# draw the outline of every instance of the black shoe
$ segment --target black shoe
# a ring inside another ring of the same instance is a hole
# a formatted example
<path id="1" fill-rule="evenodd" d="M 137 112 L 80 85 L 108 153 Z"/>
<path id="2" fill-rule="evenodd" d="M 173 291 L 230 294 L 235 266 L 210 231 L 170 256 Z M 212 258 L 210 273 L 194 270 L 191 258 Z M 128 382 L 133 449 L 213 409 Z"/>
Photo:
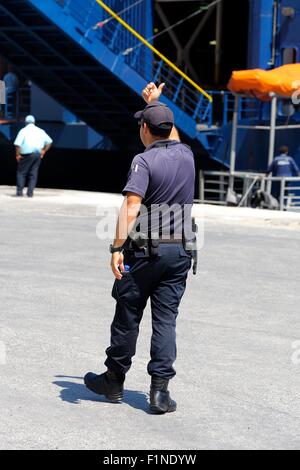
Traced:
<path id="1" fill-rule="evenodd" d="M 123 398 L 124 383 L 125 379 L 125 375 L 123 374 L 118 375 L 112 371 L 108 370 L 107 372 L 103 374 L 98 376 L 93 373 L 89 373 L 84 377 L 84 382 L 87 388 L 91 391 L 99 395 L 104 395 L 107 399 L 113 403 L 120 403 Z"/>
<path id="2" fill-rule="evenodd" d="M 168 386 L 169 380 L 162 379 L 157 377 L 152 377 L 151 387 L 150 394 L 150 412 L 154 414 L 164 414 L 168 413 L 175 412 L 177 408 L 176 402 L 172 400 L 168 391 Z"/>

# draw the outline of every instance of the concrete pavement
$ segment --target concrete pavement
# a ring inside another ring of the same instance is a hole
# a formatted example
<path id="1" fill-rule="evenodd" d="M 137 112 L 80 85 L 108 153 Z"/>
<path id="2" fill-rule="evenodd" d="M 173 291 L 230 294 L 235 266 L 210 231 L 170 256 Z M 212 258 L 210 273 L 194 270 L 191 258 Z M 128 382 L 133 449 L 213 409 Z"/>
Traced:
<path id="1" fill-rule="evenodd" d="M 178 403 L 178 413 L 165 416 L 147 415 L 149 380 L 146 370 L 148 360 L 151 325 L 149 308 L 145 312 L 134 365 L 126 381 L 125 404 L 110 405 L 86 390 L 82 383 L 82 377 L 88 370 L 101 371 L 115 304 L 110 295 L 113 280 L 109 269 L 108 242 L 96 238 L 97 223 L 96 206 L 107 208 L 122 203 L 119 196 L 67 191 L 39 190 L 34 200 L 12 198 L 13 189 L 1 187 L 0 192 L 0 214 L 1 220 L 0 243 L 0 392 L 1 396 L 0 449 L 281 449 L 300 449 L 300 322 L 298 305 L 300 276 L 300 215 L 278 214 L 255 211 L 238 213 L 236 209 L 205 208 L 205 244 L 200 256 L 200 269 L 197 278 L 191 275 L 178 322 L 178 360 L 176 364 L 178 375 L 171 385 L 172 394 Z M 196 207 L 197 215 L 203 214 L 203 208 Z"/>

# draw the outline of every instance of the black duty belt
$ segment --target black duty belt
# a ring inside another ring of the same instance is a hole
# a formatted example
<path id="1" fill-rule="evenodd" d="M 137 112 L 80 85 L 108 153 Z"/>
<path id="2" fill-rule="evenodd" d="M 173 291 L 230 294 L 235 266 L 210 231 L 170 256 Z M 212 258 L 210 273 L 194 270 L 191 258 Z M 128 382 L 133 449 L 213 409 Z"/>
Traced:
<path id="1" fill-rule="evenodd" d="M 192 230 L 194 234 L 194 239 L 189 242 L 185 238 L 177 239 L 173 238 L 167 239 L 164 238 L 156 239 L 147 238 L 145 234 L 138 234 L 134 239 L 128 238 L 124 246 L 124 250 L 131 250 L 135 251 L 144 252 L 148 251 L 151 257 L 155 257 L 158 256 L 159 250 L 159 246 L 162 244 L 182 244 L 186 252 L 190 254 L 194 261 L 193 268 L 193 272 L 196 276 L 198 262 L 197 239 L 198 227 L 194 218 L 193 217 L 192 224 Z"/>
<path id="2" fill-rule="evenodd" d="M 167 245 L 171 244 L 184 245 L 183 239 L 177 239 L 173 238 L 169 239 L 162 238 L 158 239 L 149 239 L 137 237 L 134 241 L 132 240 L 129 245 L 129 250 L 132 249 L 138 252 L 144 252 L 148 251 L 151 257 L 156 257 L 159 253 L 159 245 Z"/>

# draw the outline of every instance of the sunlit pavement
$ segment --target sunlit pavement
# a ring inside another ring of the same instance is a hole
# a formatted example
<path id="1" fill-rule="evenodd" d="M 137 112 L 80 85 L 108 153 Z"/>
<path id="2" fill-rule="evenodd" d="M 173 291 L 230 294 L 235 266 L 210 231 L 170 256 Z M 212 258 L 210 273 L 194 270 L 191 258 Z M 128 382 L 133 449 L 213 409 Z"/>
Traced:
<path id="1" fill-rule="evenodd" d="M 113 280 L 109 267 L 108 240 L 98 240 L 96 230 L 102 214 L 106 212 L 113 225 L 116 209 L 122 202 L 121 196 L 70 191 L 38 190 L 35 199 L 13 199 L 13 188 L 1 187 L 0 192 L 0 306 L 0 389 L 1 399 L 0 448 L 23 449 L 177 449 L 285 448 L 292 449 L 300 447 L 300 326 L 299 307 L 300 263 L 300 214 L 285 214 L 257 211 L 196 206 L 195 213 L 204 223 L 204 246 L 201 252 L 197 278 L 191 275 L 178 322 L 178 347 L 177 376 L 170 386 L 172 394 L 179 404 L 177 413 L 165 416 L 152 416 L 147 413 L 149 381 L 146 370 L 148 361 L 151 325 L 149 308 L 145 312 L 134 365 L 127 378 L 125 400 L 122 405 L 111 405 L 86 390 L 81 377 L 88 371 L 103 371 L 104 349 L 108 346 L 110 325 L 114 311 L 114 302 L 110 295 Z"/>

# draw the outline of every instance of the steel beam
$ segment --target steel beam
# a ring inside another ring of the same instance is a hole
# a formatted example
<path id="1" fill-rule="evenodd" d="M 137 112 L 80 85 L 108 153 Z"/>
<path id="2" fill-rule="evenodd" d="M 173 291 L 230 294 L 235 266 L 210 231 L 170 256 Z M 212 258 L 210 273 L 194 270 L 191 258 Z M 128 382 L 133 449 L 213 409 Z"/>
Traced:
<path id="1" fill-rule="evenodd" d="M 268 161 L 268 165 L 269 167 L 272 163 L 274 159 L 275 153 L 275 147 L 276 131 L 277 109 L 277 104 L 278 100 L 276 95 L 272 96 L 271 110 L 270 127 L 269 146 Z M 271 193 L 272 187 L 272 181 L 269 181 L 267 186 L 267 190 L 270 194 Z"/>
<path id="2" fill-rule="evenodd" d="M 216 26 L 216 39 L 215 60 L 215 84 L 219 84 L 220 80 L 221 68 L 222 46 L 223 21 L 223 1 L 222 1 L 217 5 Z"/>
<path id="3" fill-rule="evenodd" d="M 232 191 L 234 188 L 234 175 L 236 166 L 237 146 L 238 123 L 239 100 L 239 96 L 237 94 L 235 97 L 234 114 L 233 113 L 232 135 L 231 142 L 230 163 L 230 184 L 229 186 Z"/>
<path id="4" fill-rule="evenodd" d="M 175 46 L 177 50 L 177 64 L 179 67 L 182 63 L 183 57 L 183 48 L 178 38 L 173 29 L 168 29 L 168 33 Z M 171 26 L 160 4 L 156 2 L 155 8 L 165 28 L 169 28 Z"/>

